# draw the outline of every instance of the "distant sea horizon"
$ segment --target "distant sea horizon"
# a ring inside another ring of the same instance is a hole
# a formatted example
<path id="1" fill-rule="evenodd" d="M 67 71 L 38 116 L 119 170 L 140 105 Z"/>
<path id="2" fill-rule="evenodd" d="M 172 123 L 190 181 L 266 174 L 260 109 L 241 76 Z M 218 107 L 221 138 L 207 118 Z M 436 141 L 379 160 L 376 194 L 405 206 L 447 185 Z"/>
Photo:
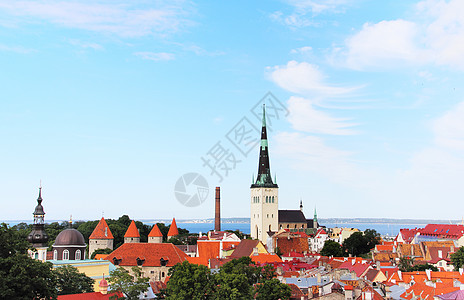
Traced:
<path id="1" fill-rule="evenodd" d="M 362 231 L 369 229 L 374 229 L 383 236 L 395 237 L 401 229 L 406 228 L 410 229 L 415 228 L 422 228 L 428 224 L 457 224 L 462 222 L 458 220 L 442 220 L 408 219 L 367 218 L 320 218 L 319 224 L 328 228 L 338 227 L 351 228 L 356 228 Z M 188 220 L 180 219 L 176 221 L 178 227 L 186 229 L 193 233 L 204 233 L 214 229 L 214 219 L 192 219 Z M 250 223 L 249 218 L 223 218 L 221 224 L 221 230 L 238 230 L 245 234 L 250 234 Z M 148 225 L 156 223 L 163 223 L 170 224 L 172 220 L 164 219 L 152 220 L 144 219 L 138 219 L 142 222 Z M 12 226 L 22 223 L 32 224 L 32 220 L 1 220 L 0 222 L 4 222 Z M 48 220 L 47 223 L 59 222 L 60 223 L 65 220 Z M 77 221 L 89 221 L 87 220 L 74 220 Z"/>

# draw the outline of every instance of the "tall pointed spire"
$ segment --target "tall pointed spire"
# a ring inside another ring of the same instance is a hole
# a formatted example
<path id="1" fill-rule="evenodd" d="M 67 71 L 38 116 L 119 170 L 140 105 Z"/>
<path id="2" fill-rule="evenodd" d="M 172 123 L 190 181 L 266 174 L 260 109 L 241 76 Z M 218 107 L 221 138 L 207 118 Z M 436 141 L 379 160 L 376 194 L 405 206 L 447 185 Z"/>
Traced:
<path id="1" fill-rule="evenodd" d="M 270 170 L 269 154 L 268 147 L 267 133 L 266 126 L 265 110 L 265 106 L 263 103 L 262 129 L 261 134 L 260 154 L 258 170 L 258 174 L 255 183 L 251 187 L 263 187 L 261 186 L 270 187 L 277 187 L 277 184 L 273 183 Z"/>
<path id="2" fill-rule="evenodd" d="M 317 221 L 317 216 L 316 207 L 315 205 L 314 212 L 314 219 L 313 219 L 316 223 Z"/>

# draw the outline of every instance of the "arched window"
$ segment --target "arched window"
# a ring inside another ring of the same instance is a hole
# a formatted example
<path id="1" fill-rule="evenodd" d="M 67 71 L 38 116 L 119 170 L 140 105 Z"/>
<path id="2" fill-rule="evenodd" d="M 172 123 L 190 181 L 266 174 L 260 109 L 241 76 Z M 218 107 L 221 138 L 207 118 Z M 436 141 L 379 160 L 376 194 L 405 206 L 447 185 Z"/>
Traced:
<path id="1" fill-rule="evenodd" d="M 269 218 L 269 214 L 267 214 L 267 218 Z"/>
<path id="2" fill-rule="evenodd" d="M 79 250 L 77 250 L 75 254 L 75 260 L 81 260 L 81 251 Z"/>
<path id="3" fill-rule="evenodd" d="M 266 196 L 266 203 L 268 203 L 268 196 Z"/>
<path id="4" fill-rule="evenodd" d="M 287 228 L 289 228 L 289 224 L 287 224 Z"/>
<path id="5" fill-rule="evenodd" d="M 65 260 L 69 260 L 69 252 L 68 250 L 64 250 L 62 255 L 62 259 Z"/>
<path id="6" fill-rule="evenodd" d="M 274 203 L 274 196 L 272 196 L 272 203 Z"/>
<path id="7" fill-rule="evenodd" d="M 295 229 L 297 229 L 297 225 L 295 224 L 294 228 L 295 226 Z"/>
<path id="8" fill-rule="evenodd" d="M 165 276 L 165 272 L 164 273 L 163 271 L 161 275 L 163 279 Z"/>
<path id="9" fill-rule="evenodd" d="M 271 225 L 269 225 L 269 231 L 271 231 Z"/>
<path id="10" fill-rule="evenodd" d="M 58 258 L 58 254 L 57 250 L 54 250 L 53 255 L 53 260 L 57 260 Z"/>

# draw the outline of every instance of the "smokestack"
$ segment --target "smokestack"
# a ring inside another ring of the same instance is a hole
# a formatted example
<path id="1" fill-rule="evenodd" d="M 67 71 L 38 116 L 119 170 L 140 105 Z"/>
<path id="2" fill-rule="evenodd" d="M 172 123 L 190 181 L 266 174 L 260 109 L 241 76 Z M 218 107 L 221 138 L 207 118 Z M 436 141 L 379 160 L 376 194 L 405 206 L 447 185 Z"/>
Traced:
<path id="1" fill-rule="evenodd" d="M 216 187 L 215 206 L 215 226 L 214 230 L 217 231 L 221 231 L 221 226 L 220 207 L 220 187 Z"/>

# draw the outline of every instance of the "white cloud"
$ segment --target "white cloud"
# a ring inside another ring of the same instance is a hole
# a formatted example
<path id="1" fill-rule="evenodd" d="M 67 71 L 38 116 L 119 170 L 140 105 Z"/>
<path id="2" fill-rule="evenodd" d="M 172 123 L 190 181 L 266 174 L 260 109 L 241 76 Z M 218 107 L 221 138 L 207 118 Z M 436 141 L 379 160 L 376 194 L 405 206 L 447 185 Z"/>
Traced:
<path id="1" fill-rule="evenodd" d="M 393 21 L 384 21 L 374 24 L 364 23 L 362 30 L 350 38 L 346 40 L 347 54 L 346 62 L 348 66 L 356 69 L 368 67 L 389 66 L 393 64 L 414 63 L 422 62 L 426 57 L 424 50 L 419 49 L 415 43 L 417 37 L 418 31 L 417 25 L 413 22 L 402 20 L 395 20 Z"/>
<path id="2" fill-rule="evenodd" d="M 0 45 L 0 51 L 13 52 L 19 53 L 22 54 L 27 54 L 35 52 L 38 52 L 34 49 L 24 48 L 25 47 L 19 46 L 9 46 L 1 44 Z"/>
<path id="3" fill-rule="evenodd" d="M 284 66 L 280 66 L 268 67 L 268 70 L 271 80 L 284 89 L 302 95 L 319 95 L 334 96 L 346 94 L 352 92 L 354 88 L 337 87 L 328 85 L 324 82 L 325 77 L 317 66 L 304 62 L 299 63 L 296 61 L 290 61 Z"/>
<path id="4" fill-rule="evenodd" d="M 275 146 L 274 150 L 276 155 L 282 156 L 282 158 L 288 161 L 292 168 L 296 170 L 310 171 L 321 175 L 332 181 L 351 186 L 361 186 L 366 185 L 364 181 L 359 179 L 366 177 L 365 173 L 349 160 L 352 153 L 339 150 L 325 144 L 322 138 L 301 133 L 291 132 L 281 132 L 274 136 Z"/>
<path id="5" fill-rule="evenodd" d="M 327 11 L 334 13 L 338 13 L 343 11 L 343 7 L 346 5 L 347 1 L 345 0 L 286 0 L 285 2 L 293 8 L 293 12 L 287 15 L 281 11 L 277 11 L 270 14 L 270 19 L 285 25 L 293 29 L 302 28 L 310 26 L 316 26 L 318 23 L 313 20 L 316 15 L 323 13 Z"/>
<path id="6" fill-rule="evenodd" d="M 158 53 L 154 52 L 137 52 L 133 54 L 145 60 L 160 61 L 166 61 L 173 60 L 175 59 L 175 55 L 173 53 L 159 52 Z"/>
<path id="7" fill-rule="evenodd" d="M 441 117 L 436 120 L 433 125 L 433 129 L 435 134 L 435 141 L 438 146 L 444 147 L 451 150 L 464 151 L 464 102 L 461 102 L 452 110 L 446 113 Z"/>
<path id="8" fill-rule="evenodd" d="M 294 129 L 301 131 L 312 133 L 318 133 L 336 135 L 349 135 L 357 133 L 349 128 L 357 124 L 347 123 L 348 119 L 339 118 L 335 118 L 325 113 L 314 108 L 310 100 L 293 96 L 288 101 L 288 105 L 289 115 L 288 119 Z"/>
<path id="9" fill-rule="evenodd" d="M 149 35 L 163 35 L 177 31 L 190 22 L 185 18 L 188 10 L 184 5 L 183 1 L 173 1 L 164 5 L 162 1 L 156 1 L 157 7 L 146 7 L 145 2 L 133 1 L 115 1 L 111 2 L 105 1 L 54 1 L 48 0 L 40 1 L 33 1 L 29 0 L 17 1 L 0 0 L 0 10 L 15 16 L 18 22 L 31 22 L 44 21 L 61 26 L 118 35 L 124 37 L 133 37 Z"/>
<path id="10" fill-rule="evenodd" d="M 303 46 L 305 47 L 295 48 L 297 49 L 293 49 L 289 52 L 292 54 L 306 54 L 311 52 L 312 51 L 312 47 L 308 46 Z"/>
<path id="11" fill-rule="evenodd" d="M 321 13 L 321 12 L 329 10 L 333 11 L 338 9 L 342 6 L 348 2 L 345 0 L 287 0 L 286 2 L 295 7 L 298 11 L 303 12 Z"/>
<path id="12" fill-rule="evenodd" d="M 373 24 L 365 23 L 361 30 L 346 40 L 344 48 L 334 48 L 334 56 L 340 58 L 350 67 L 356 69 L 363 69 L 371 67 L 377 67 L 394 68 L 412 64 L 421 65 L 429 64 L 450 66 L 454 68 L 464 69 L 464 19 L 464 0 L 452 0 L 447 2 L 439 0 L 426 0 L 419 3 L 416 7 L 417 18 L 409 20 L 386 20 Z M 338 64 L 341 60 L 335 60 Z"/>
<path id="13" fill-rule="evenodd" d="M 70 39 L 69 42 L 72 45 L 80 47 L 85 49 L 89 48 L 95 50 L 102 50 L 105 48 L 101 45 L 96 43 L 86 42 L 81 41 L 76 39 Z"/>

